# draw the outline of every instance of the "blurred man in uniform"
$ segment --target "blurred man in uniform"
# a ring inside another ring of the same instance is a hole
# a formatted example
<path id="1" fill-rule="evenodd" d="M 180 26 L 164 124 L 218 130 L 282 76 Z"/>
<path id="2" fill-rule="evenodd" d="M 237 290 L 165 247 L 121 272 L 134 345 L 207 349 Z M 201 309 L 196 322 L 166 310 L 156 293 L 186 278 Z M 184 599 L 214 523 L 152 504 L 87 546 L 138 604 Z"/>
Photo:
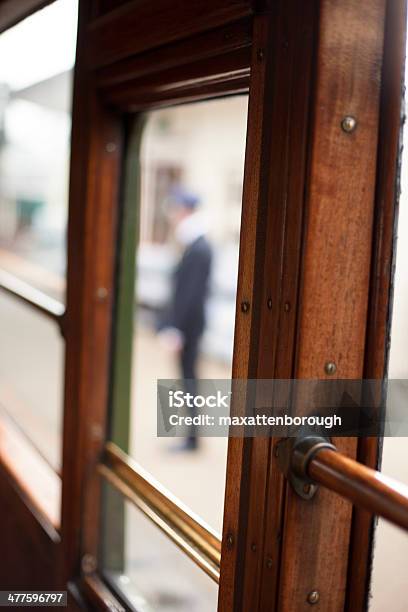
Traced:
<path id="1" fill-rule="evenodd" d="M 197 196 L 181 188 L 174 188 L 171 193 L 169 204 L 169 218 L 174 231 L 176 241 L 181 249 L 181 256 L 172 278 L 171 298 L 160 324 L 160 337 L 165 346 L 178 355 L 181 376 L 184 380 L 185 391 L 195 395 L 197 390 L 197 364 L 200 342 L 205 326 L 205 305 L 208 294 L 212 257 L 211 247 L 206 237 L 206 225 L 203 217 L 199 210 L 200 202 Z M 198 445 L 196 427 L 192 426 L 184 443 L 181 448 L 185 450 L 195 450 Z M 194 416 L 194 409 L 191 409 L 191 416 Z"/>

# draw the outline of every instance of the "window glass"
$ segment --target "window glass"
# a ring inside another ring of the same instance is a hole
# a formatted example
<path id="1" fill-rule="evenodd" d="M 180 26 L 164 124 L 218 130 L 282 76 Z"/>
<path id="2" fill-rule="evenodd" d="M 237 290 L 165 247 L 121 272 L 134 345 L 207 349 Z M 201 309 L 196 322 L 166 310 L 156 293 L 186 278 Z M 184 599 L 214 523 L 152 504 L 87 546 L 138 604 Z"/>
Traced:
<path id="1" fill-rule="evenodd" d="M 122 278 L 120 283 L 118 312 L 114 404 L 114 424 L 113 438 L 147 470 L 217 531 L 221 531 L 225 482 L 227 442 L 226 438 L 200 438 L 198 429 L 191 428 L 184 439 L 158 438 L 156 413 L 157 379 L 189 379 L 195 393 L 197 379 L 231 379 L 239 247 L 243 174 L 246 134 L 247 96 L 236 96 L 222 99 L 190 104 L 149 112 L 143 118 L 143 129 L 128 154 L 125 215 L 121 246 L 132 254 L 122 255 Z M 121 301 L 130 290 L 127 321 L 121 320 Z M 130 363 L 128 387 L 130 398 L 126 397 L 126 364 Z M 133 324 L 133 342 L 129 347 L 130 330 Z M 130 414 L 125 419 L 126 407 L 130 402 Z"/>
<path id="2" fill-rule="evenodd" d="M 67 216 L 69 156 L 70 146 L 72 73 L 74 61 L 76 38 L 77 4 L 75 0 L 59 0 L 0 35 L 0 55 L 3 59 L 0 66 L 0 266 L 55 297 L 63 300 L 66 257 L 65 239 Z"/>
<path id="3" fill-rule="evenodd" d="M 10 297 L 0 292 L 0 336 L 1 340 L 0 363 L 0 404 L 8 413 L 57 472 L 60 467 L 62 415 L 63 362 L 64 344 L 56 324 Z"/>
<path id="4" fill-rule="evenodd" d="M 68 181 L 71 117 L 72 69 L 75 55 L 77 14 L 77 0 L 58 0 L 0 35 L 0 175 L 0 271 L 5 279 L 10 279 L 10 274 L 63 303 L 65 291 L 66 248 L 65 243 L 68 202 Z M 0 403 L 56 471 L 60 469 L 61 457 L 62 385 L 63 375 L 63 343 L 57 324 L 0 290 Z"/>
<path id="5" fill-rule="evenodd" d="M 214 612 L 217 608 L 218 587 L 216 583 L 197 566 L 154 524 L 140 511 L 128 501 L 124 501 L 120 494 L 107 484 L 105 493 L 109 496 L 111 507 L 115 505 L 124 521 L 124 537 L 118 537 L 117 526 L 118 515 L 110 514 L 103 540 L 105 545 L 102 563 L 103 573 L 109 581 L 128 601 L 138 612 L 166 612 L 170 611 L 185 612 Z"/>

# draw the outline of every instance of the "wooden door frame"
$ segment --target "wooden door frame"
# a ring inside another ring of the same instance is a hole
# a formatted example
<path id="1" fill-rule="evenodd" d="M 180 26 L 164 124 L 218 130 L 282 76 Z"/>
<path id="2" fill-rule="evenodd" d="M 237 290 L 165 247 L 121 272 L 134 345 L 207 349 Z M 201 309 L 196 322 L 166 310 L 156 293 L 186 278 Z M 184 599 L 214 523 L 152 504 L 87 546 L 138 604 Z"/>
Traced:
<path id="1" fill-rule="evenodd" d="M 79 601 L 77 585 L 98 608 L 105 608 L 110 596 L 94 574 L 98 544 L 98 468 L 105 442 L 108 406 L 117 219 L 124 141 L 122 113 L 224 92 L 242 91 L 251 71 L 247 153 L 243 206 L 243 221 L 233 376 L 245 378 L 323 377 L 326 359 L 337 362 L 339 376 L 380 378 L 385 375 L 389 335 L 390 305 L 398 163 L 402 72 L 405 52 L 405 0 L 371 0 L 362 7 L 360 0 L 305 2 L 301 0 L 218 0 L 189 2 L 190 11 L 176 10 L 168 0 L 124 2 L 112 10 L 110 2 L 80 1 L 78 49 L 75 73 L 69 220 L 67 313 L 63 328 L 67 338 L 61 542 L 57 533 L 50 535 L 31 510 L 23 487 L 7 476 L 13 502 L 20 503 L 17 515 L 41 549 L 59 561 L 59 588 L 68 583 Z M 319 590 L 321 609 L 361 611 L 366 606 L 373 525 L 371 516 L 325 494 L 308 506 L 296 499 L 277 470 L 272 439 L 230 439 L 224 524 L 219 611 L 309 609 L 308 592 Z M 325 214 L 323 184 L 344 214 L 331 227 L 331 264 L 321 265 L 328 253 L 319 229 Z M 365 241 L 360 231 L 345 234 L 360 258 L 345 283 L 341 245 L 347 221 L 368 220 Z M 379 454 L 377 439 L 346 443 L 348 453 L 374 468 Z M 0 27 L 4 29 L 48 2 L 24 0 L 19 14 L 7 12 L 11 2 L 1 2 Z M 341 309 L 347 322 L 356 311 L 361 314 L 346 334 L 332 334 L 332 324 Z M 329 533 L 323 516 L 334 509 L 341 511 L 344 520 Z M 341 119 L 348 114 L 357 115 L 357 130 L 352 135 L 341 131 Z M 184 80 L 164 97 L 158 86 L 165 79 L 171 84 L 181 69 Z M 206 91 L 199 78 L 193 83 L 197 68 L 215 74 Z M 147 25 L 143 36 L 132 35 L 141 17 Z M 352 209 L 346 206 L 356 192 L 364 193 Z M 337 164 L 326 168 L 327 159 L 334 155 Z M 324 294 L 324 311 L 315 299 Z M 338 553 L 331 555 L 334 535 Z M 156 71 L 145 72 L 154 61 Z M 367 99 L 376 100 L 370 108 Z"/>
<path id="2" fill-rule="evenodd" d="M 256 16 L 250 96 L 248 155 L 259 163 L 245 178 L 244 197 L 245 241 L 241 247 L 242 261 L 238 300 L 250 303 L 252 315 L 238 317 L 236 336 L 239 377 L 280 378 L 327 378 L 325 363 L 335 361 L 339 378 L 381 378 L 386 374 L 394 230 L 397 187 L 400 117 L 405 49 L 405 2 L 371 2 L 369 7 L 353 0 L 341 3 L 323 0 L 316 9 L 293 2 L 275 2 L 270 15 Z M 275 440 L 255 439 L 244 440 L 230 439 L 219 610 L 308 610 L 310 593 L 318 590 L 321 610 L 363 610 L 367 604 L 373 527 L 372 516 L 324 491 L 311 502 L 298 499 L 282 478 L 276 463 Z M 378 439 L 348 440 L 338 441 L 345 451 L 374 468 L 378 462 Z M 357 132 L 349 133 L 342 129 L 342 119 L 348 115 L 357 116 Z M 279 87 L 283 112 L 274 115 L 274 92 Z M 254 287 L 253 261 L 262 275 Z M 352 261 L 344 247 L 344 238 L 357 259 Z M 329 242 L 321 232 L 324 227 L 330 229 Z M 335 319 L 342 321 L 342 329 L 335 331 Z M 337 206 L 328 216 L 330 200 Z M 288 124 L 281 119 L 289 114 Z"/>
<path id="3" fill-rule="evenodd" d="M 106 17 L 96 15 L 89 3 L 80 5 L 77 61 L 75 71 L 69 226 L 67 315 L 65 323 L 67 343 L 62 512 L 61 584 L 70 581 L 91 600 L 100 604 L 107 599 L 121 606 L 104 586 L 98 567 L 100 536 L 100 477 L 97 466 L 103 461 L 108 425 L 113 320 L 116 283 L 115 274 L 119 252 L 116 248 L 122 184 L 121 170 L 126 148 L 125 126 L 127 113 L 247 91 L 249 81 L 252 11 L 249 2 L 204 2 L 196 0 L 196 9 L 205 13 L 205 18 L 198 22 L 196 13 L 170 11 L 170 18 L 177 24 L 164 47 L 163 28 L 153 32 L 146 30 L 146 39 L 133 37 L 123 47 L 124 36 L 134 12 L 125 5 Z M 170 7 L 167 1 L 144 7 L 152 18 L 156 10 L 166 16 Z M 117 33 L 111 48 L 105 46 L 100 56 L 95 50 L 102 45 L 111 28 Z"/>

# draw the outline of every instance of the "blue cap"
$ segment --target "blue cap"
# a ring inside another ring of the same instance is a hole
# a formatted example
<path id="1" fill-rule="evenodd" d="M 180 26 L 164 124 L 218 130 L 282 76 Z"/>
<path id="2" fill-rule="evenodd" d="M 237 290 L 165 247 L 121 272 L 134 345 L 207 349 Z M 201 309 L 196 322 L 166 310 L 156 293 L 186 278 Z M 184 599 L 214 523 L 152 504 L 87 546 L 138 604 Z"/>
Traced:
<path id="1" fill-rule="evenodd" d="M 170 205 L 176 205 L 181 206 L 188 209 L 193 210 L 200 204 L 200 198 L 195 194 L 186 190 L 178 186 L 174 187 L 170 190 Z"/>

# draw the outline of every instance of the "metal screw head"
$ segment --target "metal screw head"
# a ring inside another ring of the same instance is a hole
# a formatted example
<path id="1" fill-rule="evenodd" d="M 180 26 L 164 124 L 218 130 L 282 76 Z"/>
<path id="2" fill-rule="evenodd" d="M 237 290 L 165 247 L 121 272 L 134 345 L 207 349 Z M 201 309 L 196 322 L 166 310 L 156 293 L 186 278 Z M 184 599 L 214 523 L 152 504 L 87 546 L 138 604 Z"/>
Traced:
<path id="1" fill-rule="evenodd" d="M 266 562 L 266 565 L 268 569 L 271 569 L 273 566 L 273 562 L 271 558 L 268 558 Z"/>
<path id="2" fill-rule="evenodd" d="M 272 304 L 272 300 L 270 297 L 267 301 L 267 306 L 270 311 L 272 308 L 273 302 Z"/>
<path id="3" fill-rule="evenodd" d="M 81 562 L 81 566 L 82 570 L 85 574 L 93 573 L 96 569 L 97 565 L 95 557 L 90 554 L 85 554 L 82 558 Z"/>
<path id="4" fill-rule="evenodd" d="M 260 49 L 258 49 L 257 53 L 257 57 L 258 61 L 263 61 L 264 57 L 264 51 L 261 47 Z"/>
<path id="5" fill-rule="evenodd" d="M 96 292 L 96 296 L 98 300 L 99 301 L 103 301 L 107 298 L 108 294 L 108 290 L 104 287 L 99 287 Z"/>
<path id="6" fill-rule="evenodd" d="M 327 362 L 324 367 L 325 373 L 328 375 L 332 375 L 336 373 L 337 369 L 337 367 L 335 363 L 330 361 L 331 362 Z"/>
<path id="7" fill-rule="evenodd" d="M 111 153 L 115 151 L 116 151 L 116 144 L 113 142 L 108 142 L 105 147 L 106 152 Z"/>
<path id="8" fill-rule="evenodd" d="M 91 425 L 91 435 L 94 440 L 98 441 L 102 440 L 103 436 L 103 430 L 101 426 L 101 425 L 95 423 Z"/>
<path id="9" fill-rule="evenodd" d="M 285 312 L 289 312 L 291 307 L 290 303 L 289 302 L 285 302 L 284 306 L 284 310 Z"/>
<path id="10" fill-rule="evenodd" d="M 243 301 L 241 304 L 241 311 L 244 313 L 248 313 L 250 308 L 250 303 L 247 301 Z"/>
<path id="11" fill-rule="evenodd" d="M 232 547 L 234 543 L 234 538 L 232 534 L 228 534 L 226 539 L 228 548 L 232 548 Z"/>
<path id="12" fill-rule="evenodd" d="M 312 605 L 316 604 L 319 602 L 320 596 L 319 592 L 315 590 L 309 593 L 307 597 L 307 602 Z"/>
<path id="13" fill-rule="evenodd" d="M 310 483 L 306 483 L 303 487 L 302 493 L 304 493 L 301 495 L 303 499 L 309 500 L 313 498 L 317 490 L 317 486 L 314 484 Z"/>
<path id="14" fill-rule="evenodd" d="M 342 121 L 341 123 L 341 127 L 343 131 L 347 133 L 351 133 L 355 130 L 357 126 L 357 122 L 355 118 L 352 116 L 345 116 Z"/>
<path id="15" fill-rule="evenodd" d="M 252 552 L 256 552 L 257 551 L 257 547 L 255 543 L 253 542 L 251 545 L 251 550 Z"/>

